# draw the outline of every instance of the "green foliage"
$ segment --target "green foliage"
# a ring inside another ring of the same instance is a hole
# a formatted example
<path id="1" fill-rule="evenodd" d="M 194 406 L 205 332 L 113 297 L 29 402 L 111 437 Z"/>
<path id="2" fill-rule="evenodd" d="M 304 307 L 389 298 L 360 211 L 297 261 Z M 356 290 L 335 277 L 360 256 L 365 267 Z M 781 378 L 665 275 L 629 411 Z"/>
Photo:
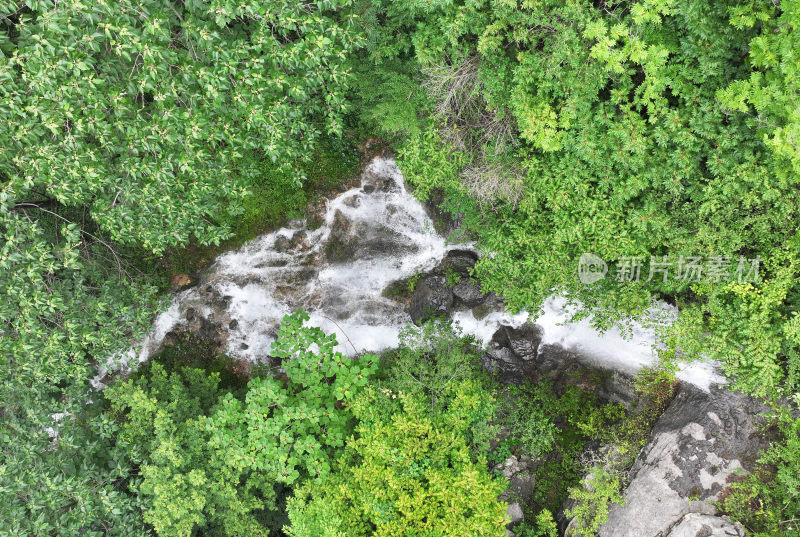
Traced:
<path id="1" fill-rule="evenodd" d="M 354 435 L 349 438 L 344 453 L 322 484 L 304 484 L 289 502 L 288 511 L 291 524 L 284 530 L 292 537 L 329 536 L 333 537 L 431 535 L 504 535 L 506 505 L 496 499 L 505 486 L 488 474 L 485 455 L 489 441 L 496 433 L 490 424 L 496 410 L 492 386 L 480 370 L 479 349 L 473 340 L 464 337 L 450 325 L 439 321 L 431 321 L 419 328 L 411 327 L 401 334 L 401 346 L 384 354 L 377 382 L 361 394 L 351 406 L 358 421 Z"/>
<path id="2" fill-rule="evenodd" d="M 246 490 L 237 490 L 238 476 L 208 447 L 208 436 L 201 419 L 217 402 L 221 394 L 218 388 L 219 376 L 199 369 L 183 369 L 169 374 L 158 364 L 153 364 L 149 375 L 109 388 L 106 394 L 120 425 L 119 441 L 126 449 L 133 463 L 141 467 L 141 480 L 133 487 L 145 500 L 147 507 L 143 518 L 161 535 L 189 536 L 198 527 L 214 526 L 218 524 L 235 536 L 240 527 L 252 530 L 259 527 L 248 515 L 250 511 L 259 507 L 259 502 Z"/>
<path id="3" fill-rule="evenodd" d="M 112 446 L 113 431 L 90 399 L 97 399 L 88 381 L 92 374 L 91 360 L 111 357 L 147 326 L 156 288 L 144 279 L 127 280 L 122 266 L 117 266 L 108 247 L 91 237 L 82 242 L 80 230 L 55 218 L 37 224 L 18 212 L 0 222 L 0 370 L 0 487 L 4 498 L 0 505 L 0 532 L 24 535 L 140 535 L 144 532 L 136 501 L 126 494 L 125 480 L 132 474 L 123 454 Z M 87 251 L 94 259 L 112 256 L 101 264 L 82 257 Z M 55 440 L 48 435 L 48 428 L 60 431 Z"/>
<path id="4" fill-rule="evenodd" d="M 87 206 L 92 219 L 117 242 L 140 245 L 157 253 L 194 235 L 203 244 L 221 241 L 229 232 L 215 223 L 241 213 L 240 202 L 260 160 L 266 159 L 291 173 L 294 160 L 306 161 L 322 132 L 341 134 L 348 71 L 345 58 L 360 42 L 350 20 L 337 20 L 336 10 L 346 7 L 349 2 L 328 2 L 307 8 L 292 2 L 225 2 L 177 4 L 163 0 L 142 6 L 128 2 L 70 2 L 56 4 L 41 2 L 19 11 L 13 3 L 4 7 L 4 38 L 5 53 L 0 61 L 4 105 L 0 111 L 5 128 L 0 135 L 0 172 L 4 178 L 2 205 L 5 213 L 29 200 L 52 199 L 65 206 Z"/>
<path id="5" fill-rule="evenodd" d="M 574 519 L 570 534 L 585 537 L 594 537 L 601 525 L 608 520 L 608 509 L 612 503 L 623 503 L 621 492 L 621 479 L 615 472 L 609 471 L 601 467 L 595 467 L 579 486 L 570 489 L 570 496 L 578 503 L 573 507 L 564 511 L 565 515 Z"/>
<path id="6" fill-rule="evenodd" d="M 507 403 L 507 413 L 504 420 L 508 425 L 509 434 L 511 443 L 519 445 L 532 457 L 538 457 L 548 452 L 553 446 L 555 438 L 559 431 L 552 419 L 555 400 L 551 399 L 554 395 L 545 388 L 535 389 Z"/>
<path id="7" fill-rule="evenodd" d="M 250 193 L 243 203 L 244 210 L 241 215 L 231 219 L 230 224 L 234 235 L 234 244 L 238 244 L 268 230 L 274 229 L 284 222 L 286 218 L 301 217 L 304 209 L 317 193 L 335 189 L 357 173 L 358 155 L 355 149 L 345 140 L 329 135 L 322 138 L 308 161 L 298 167 L 305 177 L 302 188 L 298 188 L 295 176 L 297 168 L 289 172 L 280 170 L 274 164 L 262 161 L 257 175 L 251 180 L 249 188 Z"/>
<path id="8" fill-rule="evenodd" d="M 409 292 L 413 293 L 415 289 L 417 284 L 421 278 L 423 274 L 419 273 L 414 275 L 409 278 L 407 287 Z"/>
<path id="9" fill-rule="evenodd" d="M 620 405 L 599 403 L 593 393 L 571 385 L 558 394 L 549 382 L 541 382 L 536 384 L 530 383 L 511 389 L 508 399 L 501 411 L 503 428 L 508 431 L 508 441 L 514 451 L 527 454 L 540 461 L 535 470 L 535 484 L 531 507 L 534 512 L 558 512 L 569 495 L 570 488 L 578 484 L 583 476 L 584 468 L 581 457 L 589 441 L 605 443 L 613 439 L 614 426 L 624 415 L 624 410 Z"/>
<path id="10" fill-rule="evenodd" d="M 412 62 L 404 62 L 393 59 L 376 65 L 369 62 L 360 63 L 355 67 L 353 79 L 354 101 L 353 106 L 361 121 L 372 133 L 384 136 L 388 139 L 396 139 L 400 137 L 418 134 L 423 121 L 422 115 L 429 105 L 427 96 L 420 85 L 420 76 L 417 66 Z"/>
<path id="11" fill-rule="evenodd" d="M 271 377 L 253 379 L 248 386 L 248 390 L 244 403 L 231 395 L 224 397 L 205 425 L 211 434 L 210 446 L 228 459 L 228 463 L 241 471 L 257 471 L 259 479 L 291 485 L 302 477 L 320 478 L 328 473 L 332 456 L 337 448 L 342 448 L 350 430 L 352 416 L 348 408 L 350 402 L 365 385 L 377 366 L 377 356 L 365 355 L 357 359 L 350 359 L 332 349 L 336 346 L 335 334 L 326 335 L 318 328 L 303 325 L 309 316 L 301 311 L 285 318 L 271 352 L 274 357 L 285 359 L 283 366 L 288 382 Z"/>
<path id="12" fill-rule="evenodd" d="M 401 148 L 398 161 L 403 170 L 404 174 L 413 184 L 415 188 L 415 195 L 424 201 L 428 199 L 433 189 L 441 189 L 447 192 L 453 190 L 458 191 L 460 184 L 457 180 L 458 172 L 466 156 L 445 144 L 433 123 L 429 122 L 418 134 L 409 138 Z"/>
<path id="13" fill-rule="evenodd" d="M 303 311 L 285 317 L 271 354 L 285 360 L 286 381 L 271 377 L 251 379 L 243 401 L 219 389 L 220 375 L 202 370 L 183 368 L 168 374 L 160 364 L 153 364 L 148 374 L 108 389 L 107 395 L 120 425 L 119 442 L 127 448 L 133 462 L 141 467 L 141 481 L 135 488 L 149 504 L 144 518 L 162 536 L 188 536 L 201 527 L 211 534 L 248 535 L 269 533 L 262 523 L 268 512 L 276 510 L 277 486 L 295 484 L 301 479 L 324 477 L 337 451 L 341 449 L 353 423 L 349 405 L 375 369 L 377 357 L 366 355 L 353 361 L 333 350 L 337 340 L 314 327 L 303 326 L 308 317 Z"/>
<path id="14" fill-rule="evenodd" d="M 558 537 L 558 527 L 554 520 L 552 515 L 549 510 L 544 509 L 537 515 L 533 524 L 524 523 L 514 529 L 516 535 L 520 537 Z"/>
<path id="15" fill-rule="evenodd" d="M 376 9 L 384 15 L 385 35 L 371 44 L 386 56 L 411 54 L 416 62 L 427 67 L 425 84 L 435 102 L 431 123 L 405 141 L 400 153 L 402 169 L 423 200 L 435 189 L 445 192 L 444 208 L 464 215 L 463 224 L 486 253 L 475 268 L 484 288 L 502 294 L 513 308 L 532 310 L 554 291 L 582 303 L 578 316 L 593 312 L 593 323 L 602 328 L 648 309 L 654 297 L 671 296 L 684 313 L 669 336 L 671 347 L 694 357 L 705 353 L 724 362 L 737 387 L 753 393 L 796 394 L 800 355 L 796 317 L 799 246 L 793 231 L 800 215 L 794 200 L 798 185 L 796 79 L 798 10 L 794 2 L 639 1 L 619 3 L 541 1 L 521 3 L 494 0 L 423 3 L 386 0 Z M 591 251 L 612 264 L 630 256 L 641 256 L 644 262 L 669 255 L 674 265 L 668 281 L 644 273 L 638 282 L 610 276 L 592 286 L 577 284 L 574 273 L 581 253 Z M 679 256 L 727 257 L 735 263 L 739 256 L 762 259 L 759 281 L 747 285 L 705 278 L 695 283 L 675 277 Z"/>
<path id="16" fill-rule="evenodd" d="M 56 403 L 57 394 L 34 389 L 13 391 L 13 386 L 6 384 L 2 392 L 3 410 L 0 431 L 0 490 L 2 494 L 0 505 L 0 533 L 7 535 L 28 535 L 113 537 L 139 537 L 148 535 L 149 531 L 141 517 L 141 501 L 127 492 L 127 485 L 136 475 L 129 465 L 126 451 L 114 444 L 115 425 L 104 415 L 99 401 L 89 403 L 86 392 L 76 401 L 77 390 L 70 389 L 67 401 Z"/>
<path id="17" fill-rule="evenodd" d="M 243 213 L 251 216 L 253 196 L 268 194 L 283 202 L 312 171 L 295 165 L 310 158 L 321 136 L 341 134 L 349 72 L 347 56 L 361 41 L 349 18 L 337 12 L 348 2 L 326 2 L 307 6 L 290 2 L 94 2 L 45 0 L 40 2 L 0 2 L 0 291 L 0 398 L 3 402 L 0 425 L 4 432 L 0 487 L 4 492 L 0 533 L 35 535 L 144 535 L 134 501 L 124 493 L 131 471 L 113 445 L 113 432 L 87 401 L 98 396 L 89 392 L 88 380 L 109 357 L 120 357 L 142 334 L 157 306 L 156 294 L 164 279 L 144 257 L 189 243 L 218 244 L 231 234 L 231 222 Z M 64 412 L 73 418 L 61 421 L 61 434 L 52 442 L 46 431 Z M 287 179 L 268 184 L 263 172 L 267 161 Z"/>
<path id="18" fill-rule="evenodd" d="M 291 523 L 285 530 L 290 537 L 347 536 L 400 537 L 410 535 L 450 536 L 463 535 L 505 536 L 505 504 L 497 499 L 504 485 L 492 479 L 486 470 L 485 459 L 472 460 L 470 450 L 459 431 L 465 428 L 456 421 L 445 422 L 431 415 L 428 401 L 412 395 L 388 390 L 368 389 L 355 403 L 353 408 L 359 423 L 335 472 L 320 486 L 305 485 L 288 504 Z"/>
<path id="19" fill-rule="evenodd" d="M 800 23 L 800 6 L 791 0 L 772 4 L 747 2 L 730 8 L 730 23 L 737 28 L 753 28 L 758 24 L 760 31 L 749 43 L 749 58 L 753 69 L 748 79 L 737 80 L 717 93 L 720 102 L 728 109 L 746 113 L 751 116 L 751 125 L 766 138 L 767 145 L 778 155 L 788 160 L 794 173 L 800 173 L 800 158 L 798 148 L 800 141 L 800 119 L 796 101 L 798 94 L 795 81 L 800 73 L 800 59 L 797 55 L 796 31 Z"/>
<path id="20" fill-rule="evenodd" d="M 426 323 L 420 328 L 409 327 L 401 334 L 399 347 L 386 353 L 382 360 L 385 373 L 378 383 L 379 387 L 419 398 L 427 403 L 429 413 L 434 421 L 443 421 L 456 432 L 463 436 L 464 442 L 477 454 L 485 454 L 489 441 L 495 437 L 497 431 L 490 424 L 497 410 L 494 388 L 480 366 L 480 348 L 474 339 L 462 336 L 457 328 L 446 322 L 434 320 Z"/>
<path id="21" fill-rule="evenodd" d="M 783 408 L 776 417 L 779 436 L 762 455 L 756 470 L 734 484 L 724 494 L 719 506 L 731 517 L 745 525 L 749 532 L 756 537 L 769 537 L 777 535 L 796 537 L 800 534 L 800 447 L 800 419 L 796 419 Z"/>
<path id="22" fill-rule="evenodd" d="M 462 275 L 458 272 L 450 267 L 448 267 L 445 274 L 446 280 L 446 285 L 449 287 L 453 287 L 461 281 Z"/>

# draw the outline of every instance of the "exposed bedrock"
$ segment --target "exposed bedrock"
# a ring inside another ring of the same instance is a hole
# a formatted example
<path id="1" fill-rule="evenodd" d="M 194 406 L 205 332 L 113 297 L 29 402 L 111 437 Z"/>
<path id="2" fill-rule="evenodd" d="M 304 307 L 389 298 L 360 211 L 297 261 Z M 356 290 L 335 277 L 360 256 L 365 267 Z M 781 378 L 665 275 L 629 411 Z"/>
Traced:
<path id="1" fill-rule="evenodd" d="M 756 429 L 761 416 L 768 408 L 747 395 L 714 387 L 707 392 L 683 382 L 676 397 L 657 422 L 648 441 L 628 474 L 630 483 L 625 493 L 625 505 L 614 505 L 609 512 L 609 520 L 600 528 L 599 537 L 706 537 L 745 536 L 740 526 L 717 514 L 714 504 L 736 476 L 751 469 L 766 442 Z"/>

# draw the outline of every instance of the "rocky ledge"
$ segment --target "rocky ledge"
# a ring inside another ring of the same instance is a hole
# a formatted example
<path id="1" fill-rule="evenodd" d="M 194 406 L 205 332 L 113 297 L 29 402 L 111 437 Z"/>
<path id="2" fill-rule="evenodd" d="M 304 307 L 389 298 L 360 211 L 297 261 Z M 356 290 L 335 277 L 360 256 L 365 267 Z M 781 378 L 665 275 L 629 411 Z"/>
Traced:
<path id="1" fill-rule="evenodd" d="M 767 445 L 757 429 L 761 414 L 767 411 L 766 407 L 749 396 L 717 387 L 705 392 L 684 382 L 673 401 L 657 422 L 648 441 L 629 473 L 629 485 L 624 495 L 625 505 L 614 505 L 609 512 L 609 519 L 600 529 L 598 537 L 743 537 L 745 533 L 742 527 L 717 514 L 714 504 L 735 478 L 751 469 L 760 451 Z"/>

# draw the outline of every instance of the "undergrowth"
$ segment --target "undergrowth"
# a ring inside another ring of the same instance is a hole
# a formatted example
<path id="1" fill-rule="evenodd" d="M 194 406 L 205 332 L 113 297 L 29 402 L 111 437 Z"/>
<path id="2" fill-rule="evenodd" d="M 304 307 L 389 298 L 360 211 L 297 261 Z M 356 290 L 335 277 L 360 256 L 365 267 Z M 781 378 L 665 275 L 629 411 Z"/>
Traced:
<path id="1" fill-rule="evenodd" d="M 777 536 L 794 537 L 800 536 L 800 419 L 795 419 L 786 407 L 777 409 L 769 426 L 774 435 L 770 447 L 763 452 L 754 471 L 733 484 L 723 493 L 719 506 L 722 512 L 744 525 L 752 537 L 773 537 Z"/>
<path id="2" fill-rule="evenodd" d="M 359 162 L 359 155 L 355 146 L 359 132 L 342 138 L 326 137 L 316 149 L 308 163 L 298 164 L 308 178 L 299 189 L 290 175 L 278 172 L 276 167 L 268 161 L 263 162 L 262 173 L 248 186 L 251 193 L 243 202 L 244 212 L 230 222 L 221 222 L 231 227 L 232 236 L 218 246 L 192 243 L 186 247 L 169 249 L 161 259 L 164 272 L 169 275 L 195 272 L 210 262 L 222 252 L 239 247 L 245 242 L 261 234 L 274 230 L 290 219 L 302 217 L 304 209 L 320 195 L 327 195 L 338 188 L 357 173 Z"/>

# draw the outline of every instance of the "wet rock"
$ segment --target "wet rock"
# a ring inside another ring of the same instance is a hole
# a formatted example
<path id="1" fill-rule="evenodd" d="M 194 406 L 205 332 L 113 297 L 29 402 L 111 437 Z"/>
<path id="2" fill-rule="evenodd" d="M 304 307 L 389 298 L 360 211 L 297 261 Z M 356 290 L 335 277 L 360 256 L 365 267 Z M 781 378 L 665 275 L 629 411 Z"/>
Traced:
<path id="1" fill-rule="evenodd" d="M 340 235 L 349 233 L 352 229 L 352 223 L 341 211 L 337 209 L 334 213 L 334 215 L 331 227 L 331 233 L 333 234 Z"/>
<path id="2" fill-rule="evenodd" d="M 493 293 L 488 293 L 485 297 L 482 303 L 472 309 L 472 313 L 476 320 L 480 320 L 494 312 L 500 312 L 504 310 L 504 303 Z"/>
<path id="3" fill-rule="evenodd" d="M 635 390 L 635 380 L 632 375 L 619 371 L 611 371 L 603 370 L 602 382 L 597 392 L 601 399 L 609 402 L 630 405 L 634 403 L 638 397 Z"/>
<path id="4" fill-rule="evenodd" d="M 464 238 L 462 234 L 458 233 L 463 219 L 462 215 L 451 213 L 441 208 L 444 198 L 444 193 L 438 190 L 434 190 L 425 204 L 425 208 L 428 215 L 431 219 L 437 232 L 446 237 L 450 238 L 452 242 L 459 242 L 459 238 Z"/>
<path id="5" fill-rule="evenodd" d="M 510 528 L 522 523 L 524 520 L 524 514 L 519 502 L 514 502 L 509 504 L 506 512 L 507 518 L 511 521 L 506 525 Z"/>
<path id="6" fill-rule="evenodd" d="M 486 351 L 482 357 L 482 363 L 485 370 L 494 375 L 500 382 L 508 384 L 521 384 L 524 380 L 526 376 L 524 365 L 520 359 L 514 355 L 512 351 L 507 347 L 500 345 L 496 341 L 491 341 L 488 346 Z"/>
<path id="7" fill-rule="evenodd" d="M 400 187 L 392 176 L 382 173 L 380 169 L 370 170 L 372 169 L 367 169 L 362 175 L 362 190 L 367 194 L 371 194 L 375 192 L 398 192 Z"/>
<path id="8" fill-rule="evenodd" d="M 518 328 L 502 326 L 493 335 L 483 359 L 484 368 L 495 374 L 501 382 L 512 384 L 521 384 L 527 378 L 535 374 L 537 363 L 538 350 L 544 330 L 538 325 L 527 323 Z"/>
<path id="9" fill-rule="evenodd" d="M 177 274 L 172 277 L 170 283 L 170 287 L 173 292 L 180 291 L 188 288 L 193 286 L 196 282 L 196 278 L 193 278 L 187 274 Z"/>
<path id="10" fill-rule="evenodd" d="M 359 207 L 361 203 L 361 198 L 358 194 L 354 194 L 342 200 L 342 203 L 346 206 L 353 208 Z"/>
<path id="11" fill-rule="evenodd" d="M 213 352 L 222 352 L 228 340 L 228 332 L 226 324 L 229 320 L 226 316 L 220 315 L 220 320 L 215 320 L 213 311 L 206 318 L 192 308 L 188 308 L 184 315 L 187 321 L 186 323 L 177 325 L 167 333 L 161 345 L 168 347 L 174 345 L 178 342 L 187 339 L 200 342 Z"/>
<path id="12" fill-rule="evenodd" d="M 308 205 L 305 212 L 307 227 L 312 230 L 318 228 L 324 224 L 328 206 L 328 200 L 323 198 L 316 202 Z"/>
<path id="13" fill-rule="evenodd" d="M 543 330 L 541 326 L 530 323 L 526 323 L 517 328 L 504 326 L 497 331 L 503 335 L 497 335 L 502 338 L 504 343 L 509 346 L 515 355 L 526 361 L 535 360 L 537 357 L 538 348 L 541 342 L 543 334 Z"/>
<path id="14" fill-rule="evenodd" d="M 575 350 L 566 348 L 556 344 L 544 344 L 539 349 L 536 364 L 536 378 L 549 380 L 558 388 L 569 386 L 576 386 L 593 391 L 602 401 L 632 405 L 637 398 L 634 388 L 634 379 L 632 374 L 620 371 L 599 368 L 591 358 Z"/>
<path id="15" fill-rule="evenodd" d="M 354 258 L 356 249 L 357 242 L 352 235 L 353 225 L 351 221 L 340 211 L 336 210 L 334 215 L 330 233 L 324 249 L 327 260 L 331 263 L 344 263 Z"/>
<path id="16" fill-rule="evenodd" d="M 469 250 L 450 250 L 435 270 L 436 273 L 444 275 L 450 272 L 455 272 L 464 276 L 469 276 L 478 259 L 478 255 L 474 252 Z"/>
<path id="17" fill-rule="evenodd" d="M 446 278 L 442 276 L 435 276 L 429 275 L 417 283 L 409 307 L 409 313 L 412 319 L 415 324 L 420 324 L 431 317 L 437 315 L 444 314 L 450 311 L 453 305 L 453 296 L 452 291 L 447 285 Z"/>
<path id="18" fill-rule="evenodd" d="M 751 468 L 766 442 L 757 431 L 758 416 L 767 410 L 761 403 L 743 394 L 714 387 L 707 393 L 691 385 L 684 383 L 673 401 L 656 424 L 649 440 L 629 473 L 630 483 L 625 493 L 626 505 L 615 505 L 610 509 L 608 522 L 600 528 L 599 537 L 633 537 L 663 535 L 667 537 L 743 535 L 742 529 L 716 514 L 715 503 L 736 474 Z"/>
<path id="19" fill-rule="evenodd" d="M 404 256 L 417 252 L 419 249 L 418 245 L 410 242 L 396 231 L 382 225 L 379 229 L 362 228 L 356 229 L 354 234 L 357 238 L 354 244 L 354 257 L 357 259 L 371 259 L 381 257 L 387 257 Z"/>
<path id="20" fill-rule="evenodd" d="M 310 247 L 306 240 L 307 236 L 307 232 L 304 230 L 300 230 L 295 232 L 291 240 L 291 248 L 297 250 L 305 250 Z"/>
<path id="21" fill-rule="evenodd" d="M 349 241 L 343 241 L 335 239 L 331 239 L 326 243 L 325 250 L 326 259 L 331 263 L 344 263 L 353 258 L 355 253 L 355 246 Z"/>
<path id="22" fill-rule="evenodd" d="M 283 235 L 277 235 L 274 241 L 273 249 L 278 252 L 284 252 L 290 249 L 292 245 L 291 240 L 287 237 Z"/>
<path id="23" fill-rule="evenodd" d="M 483 302 L 486 296 L 481 291 L 479 286 L 475 281 L 468 278 L 462 278 L 453 288 L 453 294 L 459 303 L 469 308 L 477 306 Z"/>
<path id="24" fill-rule="evenodd" d="M 289 261 L 288 259 L 270 259 L 270 260 L 254 265 L 254 268 L 261 269 L 266 268 L 283 267 L 288 265 Z M 288 244 L 288 238 L 287 241 Z"/>

